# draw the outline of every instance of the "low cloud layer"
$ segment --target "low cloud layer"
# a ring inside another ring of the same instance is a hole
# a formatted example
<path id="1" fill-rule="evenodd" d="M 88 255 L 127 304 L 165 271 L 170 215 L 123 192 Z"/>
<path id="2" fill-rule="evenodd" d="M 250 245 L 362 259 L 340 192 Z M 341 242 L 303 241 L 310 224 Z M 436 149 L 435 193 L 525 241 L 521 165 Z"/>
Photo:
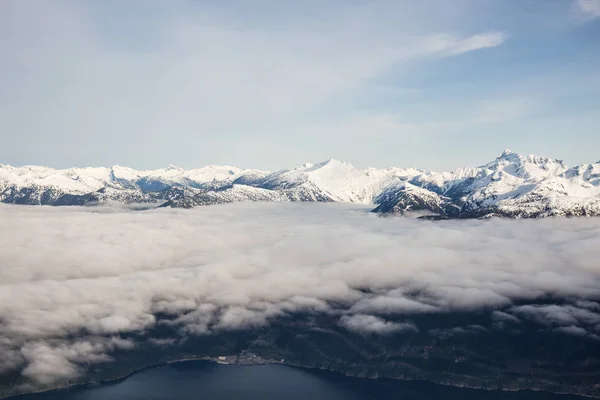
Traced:
<path id="1" fill-rule="evenodd" d="M 377 334 L 383 334 L 383 335 L 397 332 L 410 331 L 418 331 L 418 329 L 413 323 L 399 323 L 387 321 L 381 318 L 371 315 L 356 314 L 352 315 L 345 315 L 340 318 L 339 323 L 342 326 L 352 331 L 355 331 L 359 333 L 368 334 L 372 333 Z"/>
<path id="2" fill-rule="evenodd" d="M 492 317 L 499 324 L 535 323 L 553 332 L 595 338 L 600 331 L 600 219 L 572 219 L 460 221 L 431 222 L 404 218 L 381 218 L 355 206 L 311 204 L 235 204 L 186 210 L 129 211 L 98 208 L 61 208 L 0 206 L 0 355 L 0 374 L 16 371 L 39 385 L 79 375 L 83 364 L 111 361 L 111 351 L 132 349 L 136 344 L 122 336 L 155 328 L 159 324 L 174 326 L 181 337 L 268 326 L 271 320 L 297 312 L 328 313 L 338 318 L 338 326 L 359 334 L 396 334 L 420 331 L 410 317 L 419 314 L 482 309 L 497 310 Z M 544 295 L 567 299 L 567 305 L 540 304 L 522 305 L 522 301 L 544 299 Z M 174 343 L 176 339 L 151 339 L 154 346 Z M 477 332 L 482 329 L 466 326 L 462 331 Z"/>

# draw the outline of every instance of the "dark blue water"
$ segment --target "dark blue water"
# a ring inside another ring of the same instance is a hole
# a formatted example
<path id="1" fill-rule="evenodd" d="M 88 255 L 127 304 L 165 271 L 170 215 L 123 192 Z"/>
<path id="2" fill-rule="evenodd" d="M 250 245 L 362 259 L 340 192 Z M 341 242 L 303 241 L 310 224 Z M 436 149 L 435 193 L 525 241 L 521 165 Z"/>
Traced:
<path id="1" fill-rule="evenodd" d="M 123 380 L 92 387 L 81 387 L 15 397 L 15 400 L 153 400 L 210 400 L 214 399 L 233 400 L 247 400 L 251 399 L 272 400 L 278 399 L 291 400 L 365 400 L 370 399 L 427 400 L 481 399 L 532 400 L 563 400 L 582 399 L 575 396 L 563 396 L 537 392 L 511 392 L 485 391 L 442 386 L 423 382 L 400 381 L 383 379 L 374 380 L 346 377 L 338 374 L 319 371 L 307 370 L 281 365 L 237 366 L 220 365 L 202 361 L 186 361 L 143 370 Z"/>

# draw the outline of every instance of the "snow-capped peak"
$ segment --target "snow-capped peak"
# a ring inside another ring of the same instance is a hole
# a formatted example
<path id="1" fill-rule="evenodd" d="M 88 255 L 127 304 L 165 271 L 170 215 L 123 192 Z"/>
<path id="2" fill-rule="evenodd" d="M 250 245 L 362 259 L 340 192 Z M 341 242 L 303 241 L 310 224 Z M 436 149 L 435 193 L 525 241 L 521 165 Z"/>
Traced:
<path id="1" fill-rule="evenodd" d="M 269 173 L 258 170 L 248 170 L 230 166 L 210 166 L 187 170 L 172 165 L 163 169 L 141 171 L 117 165 L 107 168 L 71 168 L 61 170 L 37 166 L 14 167 L 0 164 L 0 201 L 30 204 L 72 204 L 74 196 L 80 196 L 77 201 L 85 203 L 97 193 L 115 201 L 156 201 L 164 191 L 187 193 L 202 193 L 203 199 L 197 204 L 254 199 L 281 199 L 311 201 L 335 201 L 369 203 L 389 200 L 402 195 L 402 202 L 422 200 L 429 204 L 433 204 L 430 200 L 438 197 L 437 203 L 468 211 L 493 207 L 498 210 L 506 209 L 510 215 L 518 215 L 527 206 L 527 215 L 552 214 L 588 215 L 600 209 L 600 163 L 586 164 L 568 170 L 561 160 L 531 155 L 523 156 L 506 149 L 498 158 L 487 164 L 476 167 L 461 168 L 451 172 L 430 172 L 416 169 L 388 168 L 357 168 L 348 162 L 331 159 L 315 164 L 307 163 L 292 169 Z"/>
<path id="2" fill-rule="evenodd" d="M 256 170 L 244 170 L 240 168 L 227 166 L 209 166 L 192 170 L 187 170 L 171 165 L 166 168 L 154 170 L 138 170 L 118 165 L 110 167 L 56 169 L 38 166 L 31 166 L 15 167 L 3 164 L 0 168 L 0 187 L 28 187 L 33 186 L 59 189 L 69 193 L 81 194 L 99 190 L 104 187 L 118 187 L 160 189 L 172 186 L 178 186 L 199 185 L 216 180 L 223 181 L 232 181 L 237 177 L 247 172 L 256 172 Z"/>
<path id="3" fill-rule="evenodd" d="M 512 150 L 508 149 L 505 149 L 499 158 L 502 158 L 507 157 L 513 154 L 514 154 Z"/>

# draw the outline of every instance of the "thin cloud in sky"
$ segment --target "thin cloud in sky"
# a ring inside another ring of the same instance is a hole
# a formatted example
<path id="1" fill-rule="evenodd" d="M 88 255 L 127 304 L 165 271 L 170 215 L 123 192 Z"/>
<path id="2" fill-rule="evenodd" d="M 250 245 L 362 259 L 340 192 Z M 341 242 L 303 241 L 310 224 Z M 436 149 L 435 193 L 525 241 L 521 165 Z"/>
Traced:
<path id="1" fill-rule="evenodd" d="M 538 7 L 534 19 L 528 18 L 531 2 L 481 0 L 376 1 L 280 2 L 265 0 L 250 3 L 237 1 L 209 2 L 172 1 L 92 2 L 24 0 L 0 1 L 0 84 L 0 134 L 4 144 L 0 149 L 0 162 L 11 164 L 43 164 L 59 167 L 120 164 L 142 169 L 174 164 L 192 168 L 208 164 L 224 164 L 273 170 L 334 157 L 363 166 L 415 165 L 444 170 L 486 159 L 505 147 L 517 147 L 534 132 L 546 131 L 545 141 L 565 153 L 558 129 L 549 129 L 530 112 L 511 113 L 497 120 L 481 117 L 480 123 L 460 125 L 455 131 L 476 147 L 478 135 L 488 135 L 496 144 L 470 152 L 458 145 L 459 141 L 440 141 L 436 134 L 420 135 L 421 129 L 405 129 L 407 124 L 436 124 L 455 119 L 472 119 L 473 104 L 528 97 L 532 104 L 554 103 L 567 93 L 586 107 L 556 107 L 578 121 L 578 136 L 594 143 L 594 116 L 580 114 L 594 105 L 585 95 L 594 87 L 579 81 L 595 82 L 593 49 L 569 45 L 581 27 L 550 28 L 542 21 L 563 16 L 575 5 L 593 17 L 598 3 L 584 0 Z M 552 73 L 561 57 L 582 68 L 545 87 L 529 89 L 531 81 Z M 575 159 L 567 154 L 565 159 L 575 165 L 593 157 L 587 154 Z M 354 134 L 358 129 L 379 140 L 365 143 L 364 136 Z M 548 107 L 538 110 L 548 118 L 559 114 Z M 437 150 L 434 157 L 422 151 L 424 145 Z M 557 35 L 564 35 L 565 46 L 557 46 Z M 521 151 L 536 154 L 539 149 L 526 147 Z M 341 143 L 338 137 L 344 128 L 348 133 Z M 477 159 L 473 154 L 488 154 Z"/>
<path id="2" fill-rule="evenodd" d="M 585 16 L 589 19 L 593 19 L 600 18 L 600 0 L 577 0 L 577 5 L 580 11 L 584 13 Z"/>
<path id="3" fill-rule="evenodd" d="M 303 21 L 278 30 L 268 25 L 250 28 L 227 20 L 208 9 L 199 14 L 178 15 L 151 28 L 161 36 L 149 50 L 124 52 L 95 31 L 86 12 L 68 2 L 62 11 L 47 5 L 41 9 L 18 5 L 6 19 L 13 21 L 13 37 L 25 37 L 25 43 L 16 46 L 13 39 L 5 39 L 10 45 L 11 56 L 22 61 L 36 76 L 43 71 L 60 74 L 64 80 L 57 82 L 70 98 L 65 99 L 76 108 L 93 108 L 83 115 L 92 117 L 94 112 L 113 112 L 120 106 L 134 105 L 134 101 L 157 112 L 159 117 L 151 116 L 147 128 L 156 121 L 177 127 L 177 116 L 190 118 L 192 112 L 209 117 L 215 113 L 219 123 L 227 122 L 220 119 L 233 110 L 238 118 L 243 120 L 258 112 L 262 118 L 267 114 L 275 118 L 309 110 L 362 85 L 396 65 L 432 55 L 445 56 L 498 46 L 506 39 L 506 33 L 494 32 L 461 36 L 435 33 L 416 33 L 401 28 L 388 26 L 379 27 L 377 15 L 365 18 L 358 23 L 356 13 L 360 11 L 345 6 L 344 11 L 327 17 L 326 23 Z M 94 107 L 81 107 L 77 102 L 88 94 L 97 96 Z M 68 70 L 77 62 L 76 76 Z M 44 21 L 38 21 L 38 13 L 46 15 Z M 49 65 L 42 64 L 39 57 L 45 58 Z M 23 18 L 24 24 L 15 25 Z"/>
<path id="4" fill-rule="evenodd" d="M 117 152 L 137 141 L 160 142 L 170 135 L 209 146 L 224 137 L 237 136 L 245 132 L 282 132 L 311 120 L 321 124 L 313 115 L 324 107 L 345 109 L 350 98 L 362 101 L 358 96 L 370 82 L 391 70 L 420 61 L 426 62 L 499 46 L 509 37 L 503 31 L 470 32 L 444 31 L 437 27 L 438 20 L 416 26 L 409 14 L 423 11 L 416 3 L 406 2 L 404 14 L 401 7 L 339 4 L 336 9 L 324 8 L 313 16 L 289 17 L 291 11 L 280 5 L 273 7 L 290 18 L 282 25 L 271 20 L 251 25 L 235 9 L 226 5 L 220 8 L 208 5 L 185 8 L 178 2 L 165 16 L 148 18 L 132 16 L 131 27 L 122 39 L 104 28 L 94 7 L 84 3 L 69 2 L 3 1 L 1 45 L 5 56 L 0 75 L 9 84 L 0 99 L 17 112 L 3 112 L 6 129 L 37 135 L 52 148 L 57 145 L 49 137 L 60 136 L 64 145 L 82 146 L 83 138 L 89 141 L 90 158 L 97 151 L 108 151 L 109 145 L 99 137 L 115 140 Z M 132 12 L 116 3 L 107 3 L 105 13 Z M 140 14 L 160 12 L 155 2 L 149 2 Z M 20 138 L 8 137 L 16 147 Z M 395 13 L 394 19 L 385 16 L 386 11 Z M 347 110 L 344 119 L 355 113 Z"/>
<path id="5" fill-rule="evenodd" d="M 465 112 L 460 111 L 454 114 L 451 102 L 442 105 L 447 107 L 448 114 L 440 118 L 430 118 L 423 120 L 410 115 L 389 113 L 371 113 L 357 114 L 351 118 L 341 119 L 332 118 L 317 125 L 310 126 L 309 130 L 322 132 L 339 138 L 358 137 L 369 139 L 380 139 L 390 135 L 404 135 L 407 141 L 413 140 L 418 141 L 426 137 L 438 137 L 442 135 L 456 134 L 468 129 L 516 119 L 535 109 L 536 105 L 532 99 L 523 97 L 483 101 L 470 104 L 470 109 Z"/>
<path id="6" fill-rule="evenodd" d="M 489 32 L 471 36 L 467 38 L 457 45 L 452 51 L 453 54 L 461 54 L 476 50 L 488 48 L 492 48 L 500 45 L 508 39 L 509 35 L 505 32 Z"/>

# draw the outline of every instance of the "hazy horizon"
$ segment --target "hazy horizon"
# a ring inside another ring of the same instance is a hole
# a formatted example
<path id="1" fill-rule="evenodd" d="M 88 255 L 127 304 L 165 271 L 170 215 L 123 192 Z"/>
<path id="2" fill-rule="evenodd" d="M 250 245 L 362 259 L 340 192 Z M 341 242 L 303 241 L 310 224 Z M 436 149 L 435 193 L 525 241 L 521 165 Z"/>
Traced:
<path id="1" fill-rule="evenodd" d="M 502 152 L 498 152 L 496 156 L 480 164 L 461 165 L 459 167 L 444 171 L 440 170 L 434 170 L 425 166 L 415 165 L 403 165 L 399 163 L 390 165 L 377 166 L 369 165 L 357 165 L 350 160 L 342 160 L 334 158 L 330 158 L 318 161 L 308 161 L 295 165 L 287 165 L 277 168 L 269 170 L 261 169 L 266 172 L 274 172 L 306 165 L 317 165 L 326 163 L 330 161 L 336 161 L 349 164 L 353 167 L 362 169 L 377 168 L 381 169 L 394 167 L 407 169 L 414 168 L 425 171 L 438 172 L 450 171 L 466 167 L 479 167 L 488 163 L 499 157 L 506 151 L 518 154 L 525 157 L 532 156 L 543 157 L 565 161 L 559 157 L 555 157 L 532 153 L 528 154 L 520 153 L 505 148 Z M 14 165 L 0 162 L 0 166 L 10 166 L 15 168 L 36 167 L 46 167 L 58 170 L 65 170 L 73 168 L 104 168 L 121 167 L 130 168 L 140 171 L 148 171 L 172 168 L 179 168 L 185 170 L 201 169 L 207 167 L 233 167 L 233 168 L 261 170 L 252 166 L 238 165 L 211 164 L 191 166 L 190 168 L 184 168 L 174 163 L 150 169 L 139 169 L 132 166 L 123 164 L 103 165 L 68 166 L 63 168 L 58 168 L 48 165 L 32 164 Z M 571 164 L 564 162 L 567 166 L 572 167 L 583 164 L 587 164 L 600 163 L 600 158 L 597 160 L 588 160 L 578 164 Z"/>

